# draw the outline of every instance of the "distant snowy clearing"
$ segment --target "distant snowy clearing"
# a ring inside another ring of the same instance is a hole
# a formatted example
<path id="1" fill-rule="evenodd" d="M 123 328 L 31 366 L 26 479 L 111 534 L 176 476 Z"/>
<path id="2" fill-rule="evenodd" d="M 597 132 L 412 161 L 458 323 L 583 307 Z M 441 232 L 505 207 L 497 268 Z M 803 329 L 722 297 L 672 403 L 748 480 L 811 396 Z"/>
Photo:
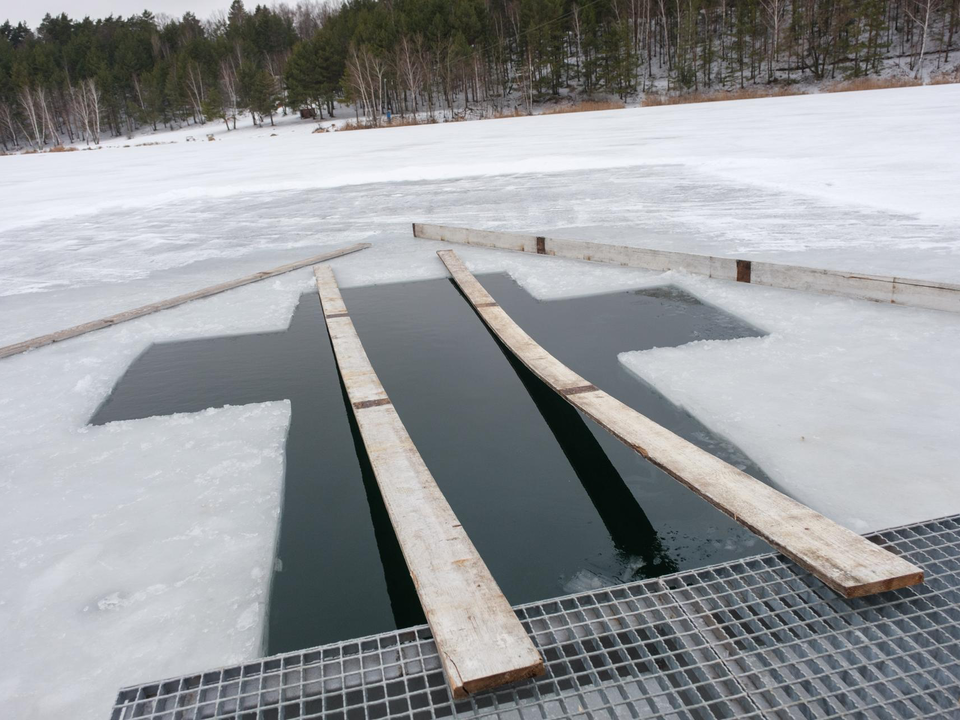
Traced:
<path id="1" fill-rule="evenodd" d="M 413 220 L 501 229 L 960 283 L 960 84 L 857 93 L 819 95 L 311 135 L 314 124 L 292 119 L 278 126 L 219 133 L 211 143 L 197 127 L 95 151 L 0 158 L 4 210 L 0 223 L 0 344 L 6 344 L 362 240 L 375 247 L 332 262 L 342 287 L 445 276 L 435 243 L 411 238 Z M 260 651 L 280 504 L 289 403 L 268 403 L 90 427 L 86 422 L 133 359 L 156 341 L 283 329 L 313 277 L 306 269 L 0 362 L 0 703 L 13 717 L 105 719 L 119 686 L 256 657 Z M 960 512 L 960 414 L 960 315 L 549 258 L 457 247 L 474 272 L 507 271 L 537 298 L 548 299 L 673 283 L 767 331 L 765 338 L 694 343 L 642 352 L 623 346 L 620 362 L 751 456 L 782 489 L 858 532 Z M 121 147 L 170 139 L 176 144 Z"/>

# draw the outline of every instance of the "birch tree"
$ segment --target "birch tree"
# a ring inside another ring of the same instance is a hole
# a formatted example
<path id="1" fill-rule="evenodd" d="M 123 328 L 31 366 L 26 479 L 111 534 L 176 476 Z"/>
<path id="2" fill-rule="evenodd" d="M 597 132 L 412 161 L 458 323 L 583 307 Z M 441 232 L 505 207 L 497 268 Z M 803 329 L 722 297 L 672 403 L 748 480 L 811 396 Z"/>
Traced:
<path id="1" fill-rule="evenodd" d="M 46 135 L 42 112 L 38 112 L 35 94 L 29 86 L 23 86 L 18 92 L 18 99 L 25 118 L 27 123 L 28 139 L 32 140 L 34 146 L 37 151 L 41 150 L 46 143 Z"/>
<path id="2" fill-rule="evenodd" d="M 774 79 L 775 75 L 774 66 L 779 56 L 779 44 L 781 32 L 781 28 L 787 8 L 787 0 L 759 0 L 765 14 L 766 24 L 773 39 L 768 45 L 768 56 L 767 60 L 768 70 L 767 76 L 769 81 Z"/>
<path id="3" fill-rule="evenodd" d="M 940 6 L 941 0 L 908 0 L 904 8 L 906 13 L 915 25 L 919 28 L 920 38 L 916 63 L 915 78 L 920 78 L 923 70 L 923 63 L 928 41 L 932 17 L 934 13 Z"/>

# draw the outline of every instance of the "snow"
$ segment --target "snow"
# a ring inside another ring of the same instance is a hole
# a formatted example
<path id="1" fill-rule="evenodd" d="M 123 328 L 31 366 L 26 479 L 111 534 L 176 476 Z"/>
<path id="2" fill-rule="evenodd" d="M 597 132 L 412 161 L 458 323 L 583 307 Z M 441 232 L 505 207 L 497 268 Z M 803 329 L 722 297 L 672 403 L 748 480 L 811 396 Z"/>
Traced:
<path id="1" fill-rule="evenodd" d="M 2 576 L 4 702 L 12 717 L 67 717 L 71 708 L 89 708 L 89 716 L 105 717 L 109 686 L 141 665 L 169 676 L 190 667 L 216 665 L 229 656 L 239 661 L 258 653 L 267 587 L 250 581 L 271 567 L 285 432 L 289 414 L 287 403 L 274 403 L 78 430 L 46 433 L 44 458 L 7 469 L 6 505 L 16 512 L 4 517 L 5 554 L 0 569 Z M 203 605 L 213 597 L 220 612 L 212 614 Z M 199 632 L 217 640 L 198 643 L 193 636 Z M 181 457 L 173 468 L 165 461 L 172 453 Z"/>
<path id="2" fill-rule="evenodd" d="M 678 347 L 620 354 L 624 365 L 746 452 L 781 488 L 818 511 L 861 533 L 960 512 L 960 485 L 954 479 L 960 456 L 957 402 L 960 397 L 960 317 L 953 314 L 909 309 L 831 297 L 810 298 L 807 294 L 684 278 L 678 283 L 705 301 L 714 303 L 769 332 L 768 336 L 723 342 L 705 341 Z"/>
<path id="3" fill-rule="evenodd" d="M 106 717 L 111 696 L 122 681 L 179 673 L 187 666 L 204 667 L 258 655 L 274 553 L 289 407 L 287 402 L 206 410 L 198 413 L 89 427 L 85 423 L 129 363 L 155 339 L 216 334 L 232 330 L 269 328 L 285 320 L 292 308 L 288 300 L 265 306 L 261 298 L 239 291 L 210 300 L 208 309 L 187 306 L 120 327 L 107 338 L 90 335 L 37 352 L 9 358 L 0 368 L 3 397 L 0 401 L 0 518 L 3 552 L 0 556 L 0 646 L 0 698 L 9 717 Z M 303 282 L 289 284 L 298 292 Z"/>
<path id="4" fill-rule="evenodd" d="M 312 122 L 215 134 L 213 143 L 193 129 L 168 134 L 173 144 L 0 158 L 0 344 L 10 343 L 361 240 L 375 247 L 332 262 L 344 287 L 444 276 L 434 243 L 411 238 L 410 221 L 437 222 L 960 282 L 960 142 L 955 131 L 960 86 L 938 86 L 311 135 Z M 255 657 L 260 652 L 281 495 L 288 403 L 270 403 L 90 427 L 85 423 L 132 360 L 155 341 L 283 329 L 312 277 L 306 269 L 0 362 L 0 704 L 11 717 L 105 718 L 119 686 Z M 672 282 L 769 332 L 760 338 L 623 353 L 624 365 L 750 454 L 781 488 L 859 532 L 960 511 L 960 491 L 947 473 L 960 463 L 956 407 L 960 404 L 960 316 L 723 282 L 472 248 L 457 248 L 475 272 L 505 270 L 542 300 Z"/>
<path id="5" fill-rule="evenodd" d="M 46 217 L 69 217 L 110 207 L 141 207 L 201 197 L 230 197 L 239 192 L 259 192 L 498 175 L 679 164 L 740 182 L 805 194 L 843 204 L 852 203 L 934 219 L 957 221 L 960 213 L 954 192 L 960 143 L 955 120 L 960 98 L 960 84 L 863 92 L 710 103 L 697 107 L 673 106 L 407 127 L 311 135 L 314 123 L 290 118 L 278 128 L 251 128 L 230 134 L 220 123 L 154 136 L 181 140 L 175 144 L 137 147 L 136 140 L 98 151 L 4 157 L 0 194 L 9 203 L 0 229 L 32 223 L 42 195 Z M 204 134 L 211 133 L 218 141 L 207 142 Z"/>

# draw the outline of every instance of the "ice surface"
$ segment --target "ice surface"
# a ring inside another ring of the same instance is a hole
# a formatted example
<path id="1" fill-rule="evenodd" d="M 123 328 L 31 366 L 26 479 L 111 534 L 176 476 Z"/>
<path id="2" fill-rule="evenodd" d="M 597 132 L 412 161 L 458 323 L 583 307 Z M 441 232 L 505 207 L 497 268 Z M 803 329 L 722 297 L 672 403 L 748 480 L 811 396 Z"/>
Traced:
<path id="1" fill-rule="evenodd" d="M 4 157 L 0 191 L 6 205 L 0 229 L 34 223 L 40 206 L 45 217 L 71 217 L 109 207 L 139 207 L 206 197 L 229 197 L 241 193 L 458 178 L 674 164 L 706 171 L 728 180 L 813 196 L 838 204 L 856 204 L 940 220 L 957 221 L 960 211 L 956 198 L 960 136 L 956 131 L 956 116 L 960 103 L 960 84 L 898 89 L 571 114 L 311 135 L 314 123 L 294 120 L 277 129 L 253 128 L 231 134 L 218 124 L 169 134 L 176 144 L 140 147 L 118 145 L 87 152 Z M 184 142 L 186 135 L 201 136 L 209 131 L 220 141 Z"/>
<path id="2" fill-rule="evenodd" d="M 47 428 L 42 448 L 20 450 L 33 461 L 6 465 L 3 531 L 5 550 L 1 564 L 0 621 L 3 627 L 2 678 L 5 718 L 107 717 L 109 698 L 117 682 L 182 673 L 184 667 L 210 667 L 231 657 L 237 662 L 258 653 L 267 598 L 264 580 L 271 573 L 285 431 L 290 411 L 286 402 L 232 408 L 76 430 Z"/>
<path id="3" fill-rule="evenodd" d="M 154 678 L 258 654 L 274 553 L 289 407 L 287 402 L 208 410 L 200 413 L 88 427 L 86 421 L 133 358 L 153 340 L 171 336 L 205 335 L 274 326 L 289 314 L 287 298 L 272 305 L 242 289 L 209 301 L 206 309 L 188 306 L 110 330 L 106 336 L 89 335 L 0 363 L 0 468 L 0 647 L 0 705 L 8 718 L 105 717 L 117 683 Z M 303 280 L 287 284 L 296 296 Z M 43 313 L 42 294 L 35 311 Z"/>
<path id="4" fill-rule="evenodd" d="M 222 141 L 1 158 L 0 344 L 9 343 L 365 239 L 375 247 L 332 263 L 344 287 L 444 276 L 434 243 L 411 239 L 409 222 L 426 221 L 515 230 L 888 274 L 960 281 L 960 139 L 955 131 L 960 86 L 933 87 L 313 135 L 308 124 L 226 135 Z M 276 403 L 87 428 L 85 423 L 133 358 L 154 341 L 282 329 L 312 277 L 307 269 L 0 362 L 0 708 L 12 717 L 104 719 L 118 686 L 253 657 L 259 653 L 277 524 L 288 406 Z M 538 298 L 553 298 L 672 282 L 770 332 L 769 337 L 626 354 L 623 363 L 749 453 L 780 486 L 858 531 L 960 511 L 960 492 L 948 473 L 959 464 L 960 316 L 736 284 L 472 248 L 458 248 L 474 272 L 506 270 Z"/>
<path id="5" fill-rule="evenodd" d="M 956 469 L 960 464 L 960 415 L 957 410 L 960 393 L 960 316 L 822 296 L 813 298 L 803 293 L 685 278 L 678 285 L 771 333 L 764 337 L 721 342 L 703 341 L 679 347 L 621 354 L 622 363 L 742 449 L 777 483 L 807 505 L 861 533 L 941 516 L 960 510 L 960 483 L 956 483 Z"/>

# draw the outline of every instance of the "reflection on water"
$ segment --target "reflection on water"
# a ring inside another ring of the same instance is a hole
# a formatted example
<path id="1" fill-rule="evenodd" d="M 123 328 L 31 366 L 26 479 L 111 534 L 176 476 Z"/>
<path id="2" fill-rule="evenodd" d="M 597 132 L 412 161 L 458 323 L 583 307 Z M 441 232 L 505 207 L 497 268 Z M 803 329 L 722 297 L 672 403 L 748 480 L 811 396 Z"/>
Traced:
<path id="1" fill-rule="evenodd" d="M 765 549 L 761 542 L 585 418 L 549 389 L 502 348 L 447 279 L 344 290 L 344 299 L 371 360 L 430 470 L 511 603 L 520 603 L 750 555 Z M 340 382 L 316 295 L 305 294 L 285 332 L 158 344 L 135 361 L 91 420 L 92 424 L 287 398 L 292 406 L 276 573 L 271 592 L 267 651 L 282 652 L 423 622 L 423 617 Z M 590 381 L 679 434 L 762 478 L 762 474 L 741 453 L 623 369 L 616 356 L 621 351 L 757 335 L 757 330 L 673 287 L 543 303 L 534 300 L 505 275 L 480 278 L 493 296 L 543 346 Z"/>
<path id="2" fill-rule="evenodd" d="M 666 551 L 656 531 L 615 467 L 588 428 L 585 420 L 578 411 L 539 379 L 496 340 L 543 417 L 600 517 L 616 550 L 617 570 L 608 580 L 622 583 L 677 571 L 678 566 Z M 574 592 L 589 579 L 582 574 L 564 588 Z"/>

